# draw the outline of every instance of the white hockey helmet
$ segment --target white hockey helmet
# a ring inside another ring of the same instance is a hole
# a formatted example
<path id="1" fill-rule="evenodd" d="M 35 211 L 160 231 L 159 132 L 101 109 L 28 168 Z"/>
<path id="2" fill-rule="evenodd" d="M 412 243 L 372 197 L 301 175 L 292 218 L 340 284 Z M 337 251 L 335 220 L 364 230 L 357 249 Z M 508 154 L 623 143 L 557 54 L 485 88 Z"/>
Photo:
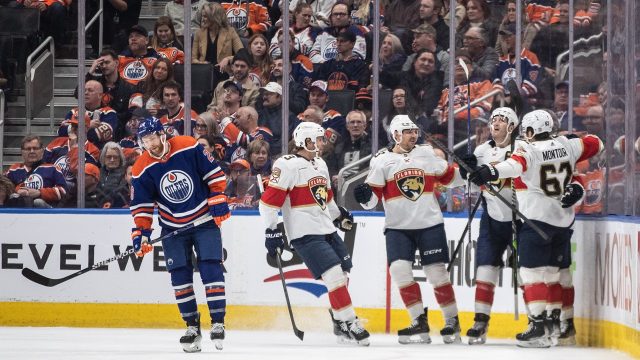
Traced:
<path id="1" fill-rule="evenodd" d="M 490 119 L 493 120 L 493 118 L 497 116 L 501 116 L 507 119 L 508 126 L 513 124 L 514 128 L 518 126 L 519 122 L 517 115 L 514 110 L 508 107 L 499 107 L 494 110 L 491 114 Z"/>
<path id="2" fill-rule="evenodd" d="M 411 130 L 415 129 L 419 130 L 418 126 L 410 119 L 408 115 L 396 115 L 392 120 L 389 126 L 389 131 L 392 137 L 397 144 L 401 141 L 396 137 L 396 132 L 401 135 L 404 130 Z"/>
<path id="3" fill-rule="evenodd" d="M 527 129 L 531 128 L 533 132 L 534 136 L 539 134 L 546 133 L 552 133 L 553 129 L 554 122 L 551 116 L 548 111 L 544 110 L 535 110 L 524 115 L 522 122 L 522 135 L 526 138 Z"/>
<path id="4" fill-rule="evenodd" d="M 315 144 L 318 137 L 324 137 L 325 131 L 323 127 L 318 124 L 311 122 L 302 122 L 294 129 L 293 136 L 294 142 L 297 147 L 301 147 L 308 151 L 318 152 L 317 145 L 315 150 L 309 150 L 306 146 L 306 140 L 308 139 Z"/>

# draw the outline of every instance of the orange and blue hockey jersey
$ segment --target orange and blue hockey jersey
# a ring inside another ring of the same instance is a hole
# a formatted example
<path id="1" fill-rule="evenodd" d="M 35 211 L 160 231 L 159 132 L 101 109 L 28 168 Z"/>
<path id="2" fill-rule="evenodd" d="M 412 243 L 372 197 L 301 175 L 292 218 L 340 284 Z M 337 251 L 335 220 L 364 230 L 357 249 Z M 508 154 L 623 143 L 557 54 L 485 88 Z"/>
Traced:
<path id="1" fill-rule="evenodd" d="M 537 92 L 537 86 L 536 86 L 541 67 L 540 63 L 536 55 L 532 52 L 526 49 L 523 49 L 520 56 L 522 79 L 522 89 L 527 96 L 534 96 Z M 510 80 L 517 81 L 515 58 L 510 55 L 500 56 L 500 60 L 497 69 L 496 77 L 493 82 L 494 88 L 498 88 L 504 91 L 504 85 Z"/>
<path id="2" fill-rule="evenodd" d="M 146 54 L 142 56 L 134 56 L 128 48 L 121 53 L 118 57 L 119 64 L 118 66 L 118 70 L 120 77 L 132 85 L 136 85 L 141 81 L 146 79 L 151 74 L 151 70 L 154 64 L 160 56 L 153 48 L 148 48 Z"/>
<path id="3" fill-rule="evenodd" d="M 226 12 L 228 23 L 234 28 L 239 31 L 247 30 L 250 34 L 265 33 L 271 26 L 271 24 L 267 8 L 261 0 L 223 0 L 219 2 Z"/>
<path id="4" fill-rule="evenodd" d="M 74 172 L 77 171 L 77 163 L 78 149 L 77 147 L 71 148 L 69 146 L 69 137 L 57 137 L 49 143 L 44 152 L 43 159 L 45 163 L 53 164 L 60 169 L 68 185 L 75 184 L 76 178 Z M 87 140 L 85 143 L 85 162 L 93 164 L 100 167 L 99 163 L 100 151 L 97 147 Z"/>
<path id="5" fill-rule="evenodd" d="M 87 139 L 100 148 L 107 142 L 112 141 L 118 125 L 118 119 L 116 111 L 108 106 L 106 106 L 92 111 L 86 110 L 85 112 L 88 117 L 93 120 L 98 120 L 102 123 L 97 128 L 87 128 Z M 64 137 L 68 136 L 68 125 L 70 125 L 70 120 L 77 117 L 78 108 L 76 107 L 69 111 L 65 117 L 58 130 L 58 136 Z"/>
<path id="6" fill-rule="evenodd" d="M 174 46 L 167 45 L 167 47 L 159 46 L 155 49 L 158 54 L 162 57 L 167 59 L 173 64 L 184 64 L 184 51 L 178 47 Z"/>
<path id="7" fill-rule="evenodd" d="M 132 169 L 132 198 L 130 209 L 137 227 L 147 229 L 151 228 L 154 209 L 154 204 L 158 206 L 160 224 L 163 228 L 171 230 L 182 227 L 209 215 L 208 196 L 213 192 L 221 193 L 225 190 L 226 180 L 224 173 L 211 154 L 206 151 L 194 138 L 185 136 L 177 136 L 166 141 L 170 152 L 161 158 L 154 158 L 147 150 L 139 157 Z"/>
<path id="8" fill-rule="evenodd" d="M 25 188 L 39 190 L 41 199 L 52 205 L 63 199 L 66 194 L 66 181 L 61 170 L 54 165 L 40 162 L 32 165 L 29 169 L 24 163 L 17 163 L 11 166 L 6 175 L 16 185 L 16 189 Z"/>
<path id="9" fill-rule="evenodd" d="M 181 105 L 178 113 L 171 115 L 165 115 L 160 118 L 160 120 L 165 129 L 166 132 L 174 136 L 180 135 L 184 135 L 185 127 L 185 109 L 183 105 Z M 193 134 L 196 123 L 196 119 L 199 115 L 193 110 L 191 110 L 191 134 Z"/>

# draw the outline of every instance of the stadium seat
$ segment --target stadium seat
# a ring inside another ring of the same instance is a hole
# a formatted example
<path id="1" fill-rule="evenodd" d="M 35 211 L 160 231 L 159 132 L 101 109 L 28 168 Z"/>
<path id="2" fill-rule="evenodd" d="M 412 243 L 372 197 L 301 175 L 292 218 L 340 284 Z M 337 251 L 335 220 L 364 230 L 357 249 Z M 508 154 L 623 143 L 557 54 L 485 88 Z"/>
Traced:
<path id="1" fill-rule="evenodd" d="M 346 116 L 354 107 L 355 92 L 351 90 L 329 90 L 328 93 L 328 102 L 326 108 L 336 110 L 341 114 Z"/>
<path id="2" fill-rule="evenodd" d="M 204 112 L 212 97 L 213 91 L 219 80 L 218 77 L 218 73 L 211 64 L 191 64 L 191 88 L 192 108 L 199 113 Z M 174 67 L 174 79 L 184 87 L 184 64 L 176 64 Z"/>

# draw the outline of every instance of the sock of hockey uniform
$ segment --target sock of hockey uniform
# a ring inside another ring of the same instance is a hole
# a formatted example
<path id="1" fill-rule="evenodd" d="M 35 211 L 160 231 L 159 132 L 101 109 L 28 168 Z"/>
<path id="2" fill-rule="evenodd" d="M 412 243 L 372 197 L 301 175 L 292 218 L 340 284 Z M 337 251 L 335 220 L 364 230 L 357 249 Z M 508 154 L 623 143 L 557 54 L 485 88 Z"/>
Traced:
<path id="1" fill-rule="evenodd" d="M 449 274 L 444 263 L 436 263 L 422 267 L 428 281 L 433 285 L 436 299 L 443 313 L 444 318 L 447 319 L 458 315 L 458 311 L 454 292 L 449 278 Z"/>
<path id="2" fill-rule="evenodd" d="M 486 265 L 482 265 L 477 268 L 476 277 L 475 308 L 475 313 L 480 313 L 490 315 L 492 306 L 494 299 L 494 295 L 495 285 L 499 277 L 499 267 Z"/>
<path id="3" fill-rule="evenodd" d="M 199 269 L 201 278 L 205 288 L 207 303 L 211 317 L 213 323 L 224 323 L 224 320 L 226 311 L 225 282 L 222 264 L 218 261 L 212 260 L 199 261 Z"/>
<path id="4" fill-rule="evenodd" d="M 321 276 L 328 290 L 328 294 L 330 303 L 335 320 L 348 321 L 353 321 L 356 317 L 356 316 L 347 287 L 348 279 L 342 270 L 340 265 L 337 265 L 324 272 Z"/>
<path id="5" fill-rule="evenodd" d="M 560 269 L 560 284 L 562 288 L 562 305 L 561 320 L 570 319 L 574 317 L 573 309 L 574 301 L 574 288 L 572 282 L 572 276 L 569 268 L 564 269 Z"/>
<path id="6" fill-rule="evenodd" d="M 182 267 L 171 270 L 171 280 L 176 300 L 181 316 L 185 322 L 190 323 L 194 321 L 198 316 L 197 304 L 193 288 L 193 269 L 190 267 Z"/>
<path id="7" fill-rule="evenodd" d="M 546 309 L 548 314 L 553 310 L 562 308 L 562 287 L 560 283 L 560 275 L 558 267 L 546 267 L 544 278 L 545 278 L 545 283 L 547 286 L 547 305 Z"/>
<path id="8" fill-rule="evenodd" d="M 540 316 L 546 309 L 548 293 L 547 286 L 545 283 L 545 271 L 546 267 L 528 268 L 521 267 L 520 272 L 524 287 L 524 299 L 531 316 Z"/>
<path id="9" fill-rule="evenodd" d="M 420 316 L 424 311 L 420 287 L 414 280 L 412 269 L 412 263 L 405 260 L 396 260 L 389 266 L 389 270 L 391 277 L 398 287 L 402 299 L 412 320 Z"/>

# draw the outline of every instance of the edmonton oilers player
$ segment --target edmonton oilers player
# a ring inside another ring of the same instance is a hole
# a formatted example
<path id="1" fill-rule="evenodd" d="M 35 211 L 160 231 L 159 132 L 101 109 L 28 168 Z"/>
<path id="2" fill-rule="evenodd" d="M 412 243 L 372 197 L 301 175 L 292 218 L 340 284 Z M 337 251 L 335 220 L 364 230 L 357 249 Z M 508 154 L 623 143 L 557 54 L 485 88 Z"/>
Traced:
<path id="1" fill-rule="evenodd" d="M 139 142 L 146 150 L 135 163 L 132 170 L 132 199 L 130 208 L 136 226 L 132 231 L 133 246 L 139 257 L 151 251 L 154 247 L 147 243 L 150 237 L 154 206 L 158 205 L 159 221 L 162 228 L 162 235 L 211 215 L 213 220 L 162 241 L 167 270 L 171 276 L 171 280 L 180 313 L 187 325 L 187 332 L 179 339 L 185 353 L 201 351 L 200 315 L 198 311 L 193 286 L 192 247 L 195 251 L 200 275 L 204 286 L 212 322 L 210 337 L 215 343 L 217 349 L 221 350 L 224 337 L 225 295 L 225 285 L 222 263 L 223 253 L 219 225 L 230 216 L 226 197 L 223 193 L 226 182 L 225 175 L 212 156 L 191 137 L 179 136 L 168 139 L 160 121 L 153 117 L 146 117 L 139 125 L 138 132 Z"/>
<path id="2" fill-rule="evenodd" d="M 348 232 L 352 227 L 353 216 L 345 209 L 337 206 L 333 198 L 327 164 L 317 155 L 324 144 L 325 131 L 320 125 L 310 122 L 303 122 L 297 126 L 293 133 L 296 150 L 295 155 L 285 155 L 275 161 L 268 185 L 260 201 L 259 210 L 266 226 L 265 242 L 269 255 L 273 257 L 284 248 L 284 234 L 277 229 L 278 219 L 278 210 L 282 210 L 284 226 L 291 244 L 316 279 L 322 279 L 327 288 L 334 325 L 334 334 L 338 336 L 338 341 L 349 340 L 365 346 L 369 345 L 369 335 L 356 316 L 348 289 L 348 272 L 352 266 L 351 258 L 342 240 L 337 234 L 335 227 Z"/>

